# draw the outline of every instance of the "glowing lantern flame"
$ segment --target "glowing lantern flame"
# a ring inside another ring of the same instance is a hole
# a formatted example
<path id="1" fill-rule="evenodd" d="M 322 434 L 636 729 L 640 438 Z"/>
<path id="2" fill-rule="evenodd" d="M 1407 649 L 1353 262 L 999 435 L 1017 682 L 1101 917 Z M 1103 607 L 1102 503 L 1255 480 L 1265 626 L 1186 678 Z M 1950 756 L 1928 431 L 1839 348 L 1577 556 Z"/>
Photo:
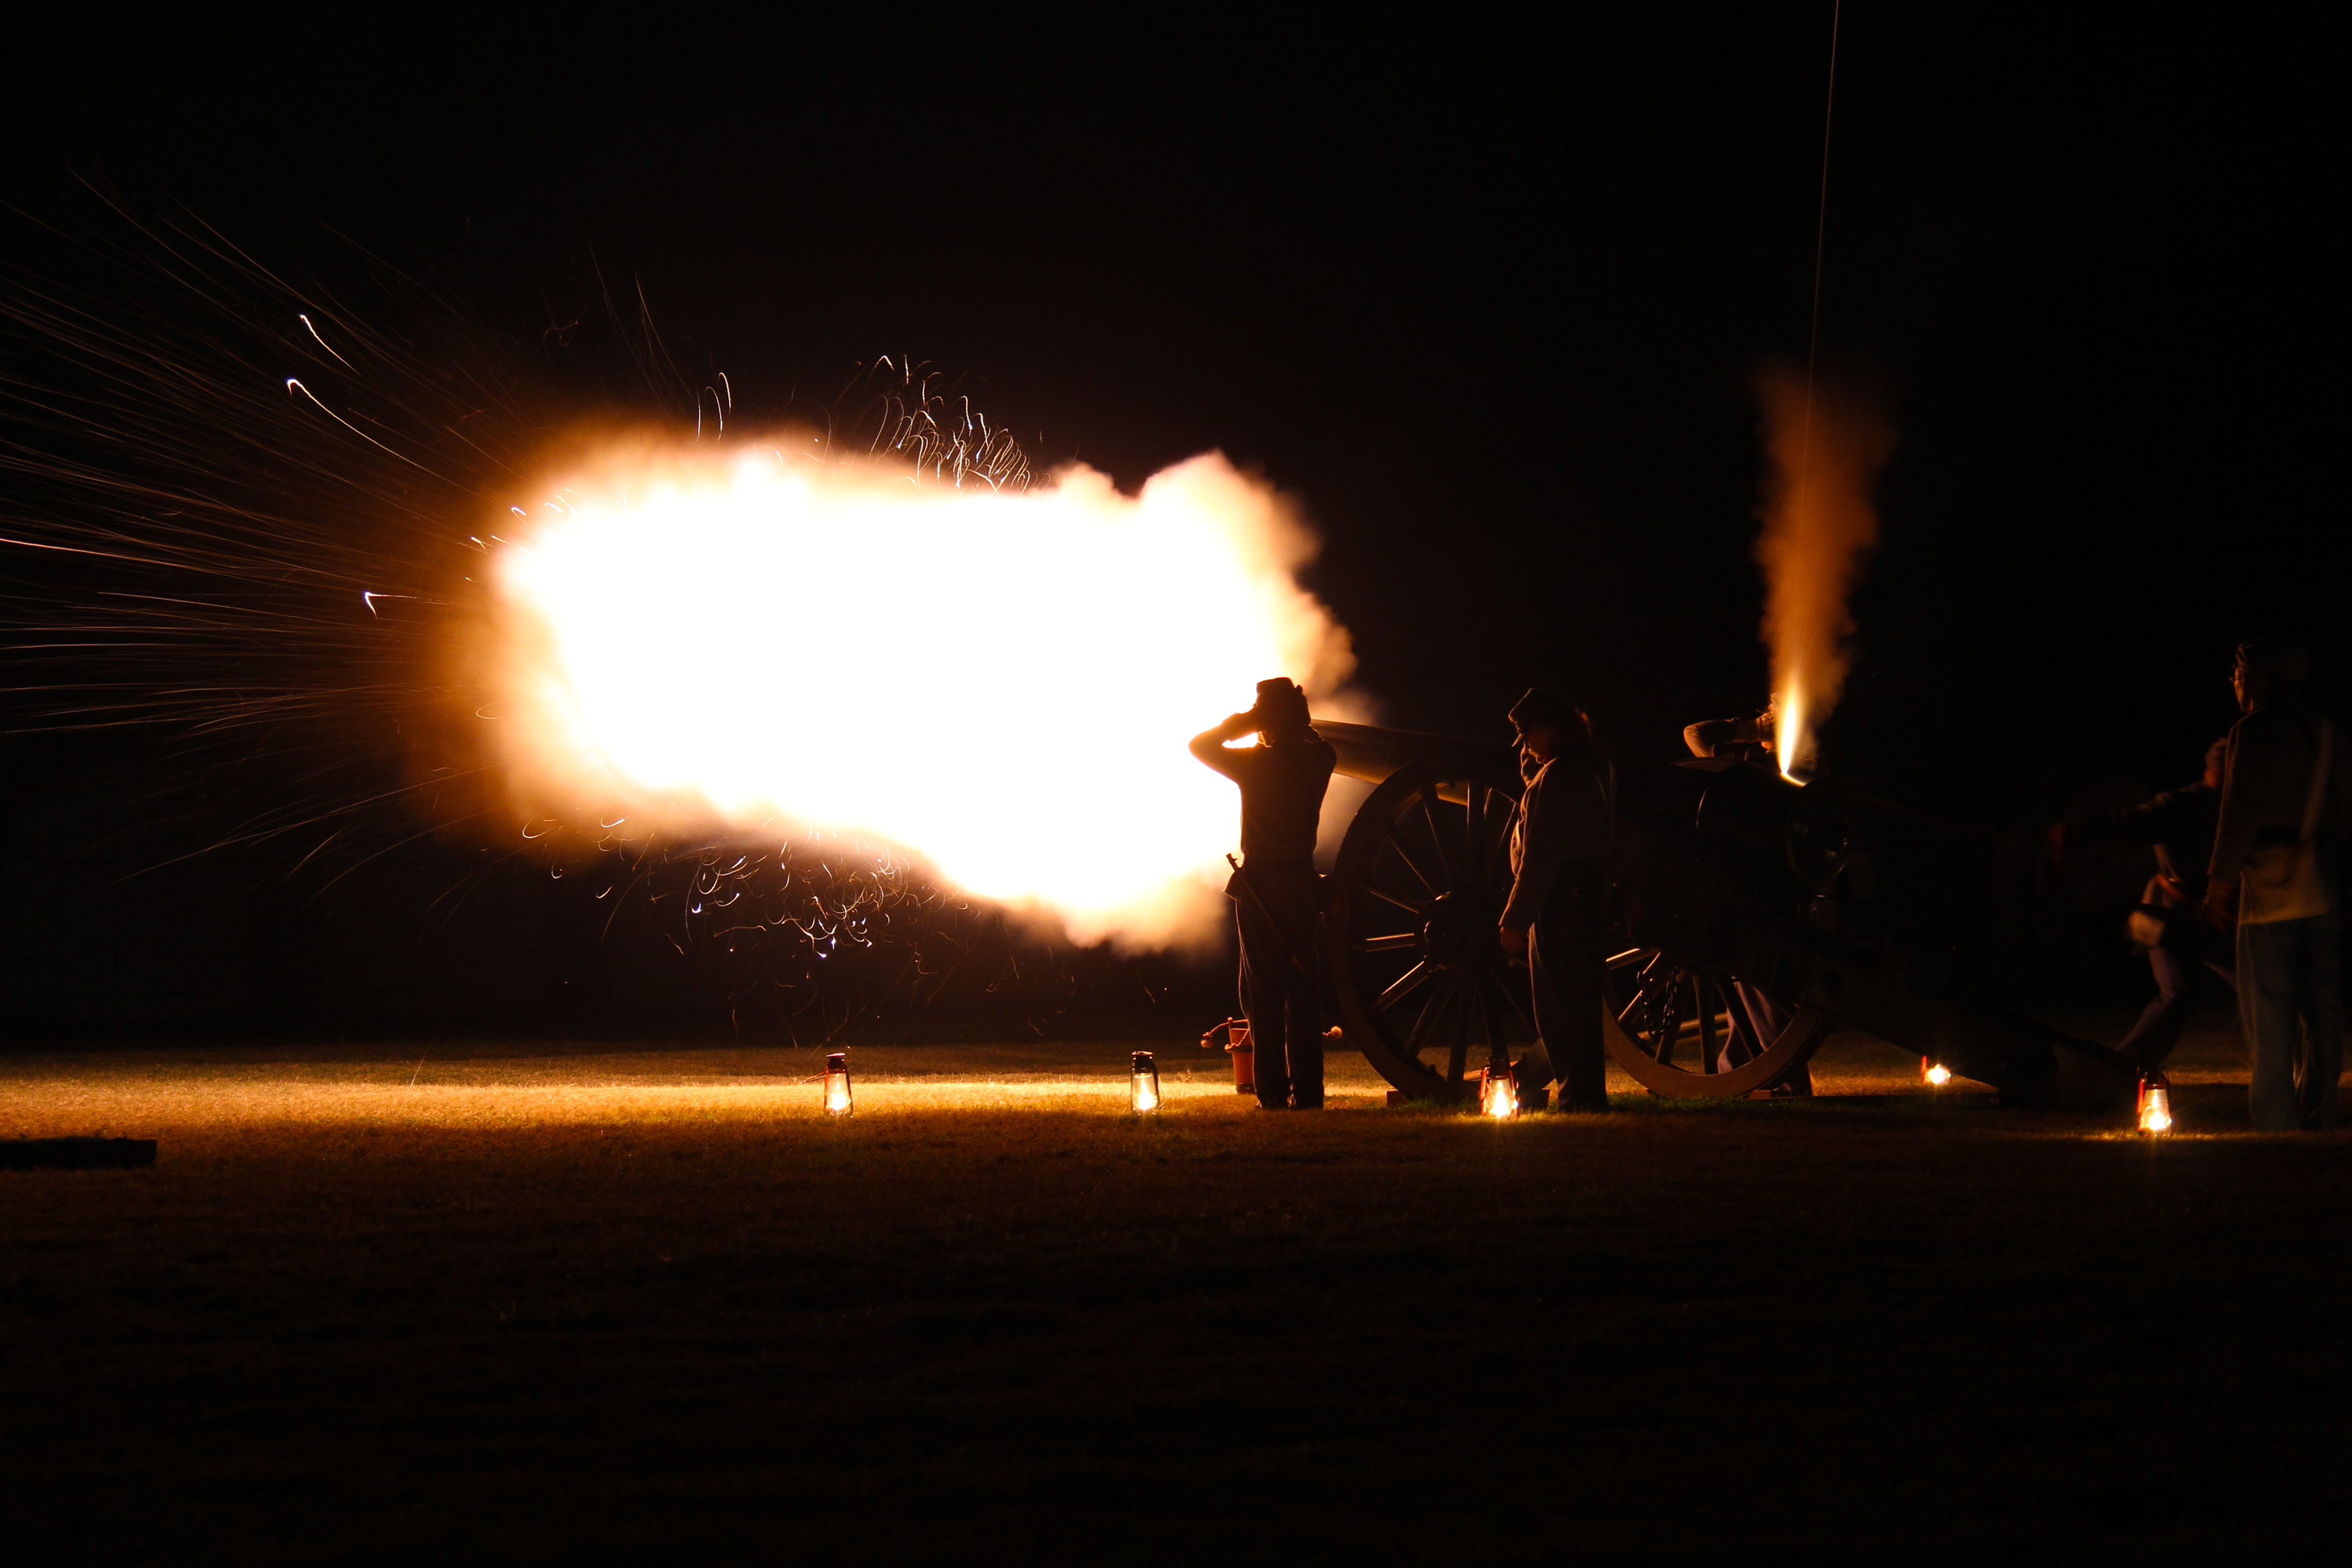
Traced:
<path id="1" fill-rule="evenodd" d="M 1160 1108 L 1161 1098 L 1154 1055 L 1147 1050 L 1133 1053 L 1131 1064 L 1131 1110 L 1138 1114 L 1154 1112 Z"/>
<path id="2" fill-rule="evenodd" d="M 2139 1131 L 2149 1135 L 2168 1134 L 2174 1123 L 2169 1108 L 2168 1081 L 2159 1073 L 2149 1073 L 2143 1078 L 2139 1089 L 2137 1121 Z"/>
<path id="3" fill-rule="evenodd" d="M 1944 1087 L 1951 1081 L 1952 1074 L 1947 1067 L 1929 1058 L 1923 1058 L 1922 1070 L 1923 1080 L 1928 1085 L 1935 1088 Z"/>
<path id="4" fill-rule="evenodd" d="M 1480 1110 L 1483 1116 L 1503 1120 L 1516 1118 L 1519 1109 L 1516 1086 L 1508 1072 L 1488 1068 L 1482 1071 L 1480 1089 Z"/>
<path id="5" fill-rule="evenodd" d="M 1314 546 L 1276 493 L 1211 453 L 1161 472 L 1130 498 L 1084 467 L 1020 494 L 913 484 L 904 470 L 789 460 L 764 448 L 724 464 L 640 450 L 567 480 L 524 526 L 500 529 L 493 664 L 508 786 L 521 809 L 572 823 L 627 821 L 615 837 L 653 830 L 776 832 L 780 824 L 858 833 L 923 856 L 944 879 L 975 894 L 1051 908 L 1082 941 L 1112 934 L 1153 942 L 1196 934 L 1223 914 L 1221 857 L 1236 834 L 1233 786 L 1190 759 L 1184 740 L 1249 701 L 1255 680 L 1287 673 L 1321 697 L 1343 682 L 1350 663 L 1345 635 L 1291 576 Z"/>
<path id="6" fill-rule="evenodd" d="M 845 1052 L 828 1053 L 824 1079 L 824 1102 L 826 1112 L 834 1116 L 852 1115 L 854 1108 L 850 1075 Z"/>

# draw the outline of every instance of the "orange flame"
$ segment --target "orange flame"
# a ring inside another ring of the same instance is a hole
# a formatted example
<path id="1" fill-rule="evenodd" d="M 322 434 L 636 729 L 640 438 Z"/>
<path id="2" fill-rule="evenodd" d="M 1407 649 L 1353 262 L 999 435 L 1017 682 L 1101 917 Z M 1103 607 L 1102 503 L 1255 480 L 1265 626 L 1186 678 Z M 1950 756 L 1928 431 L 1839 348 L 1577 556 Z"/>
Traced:
<path id="1" fill-rule="evenodd" d="M 500 765 L 515 809 L 627 840 L 649 832 L 735 830 L 749 842 L 804 826 L 857 833 L 925 859 L 943 879 L 972 893 L 1057 913 L 1078 938 L 1162 942 L 1199 935 L 1222 909 L 1222 857 L 1236 833 L 1233 788 L 1187 755 L 1185 739 L 1250 702 L 1255 680 L 1281 672 L 1328 696 L 1352 665 L 1345 634 L 1293 578 L 1315 545 L 1282 497 L 1212 453 L 1160 472 L 1130 497 L 1083 466 L 1021 493 L 913 483 L 905 468 L 786 458 L 782 443 L 724 460 L 655 446 L 617 449 L 544 487 L 540 503 L 499 529 L 491 575 L 494 630 L 488 643 Z"/>
<path id="2" fill-rule="evenodd" d="M 1849 667 L 1853 626 L 1847 602 L 1878 529 L 1871 489 L 1895 441 L 1892 426 L 1854 405 L 1822 395 L 1809 399 L 1802 377 L 1776 370 L 1760 381 L 1771 469 L 1756 552 L 1768 584 L 1763 636 L 1772 658 L 1777 756 L 1783 775 L 1794 780 L 1815 765 L 1819 730 L 1838 700 Z"/>

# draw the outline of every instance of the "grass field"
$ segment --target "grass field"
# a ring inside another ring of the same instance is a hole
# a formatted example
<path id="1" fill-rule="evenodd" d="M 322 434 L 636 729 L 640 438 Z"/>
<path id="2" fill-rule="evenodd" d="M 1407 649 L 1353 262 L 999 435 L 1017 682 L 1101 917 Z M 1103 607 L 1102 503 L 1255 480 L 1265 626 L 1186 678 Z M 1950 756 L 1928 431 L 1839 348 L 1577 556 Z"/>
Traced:
<path id="1" fill-rule="evenodd" d="M 1321 1117 L 1253 1114 L 1213 1058 L 1164 1050 L 1171 1103 L 1151 1120 L 1124 1114 L 1124 1047 L 859 1048 L 857 1115 L 818 1115 L 814 1054 L 747 1049 L 576 1053 L 123 1047 L 0 1056 L 0 1136 L 110 1131 L 161 1140 L 153 1171 L 0 1173 L 0 1338 L 8 1357 L 0 1478 L 11 1554 L 263 1561 L 1001 1559 L 1050 1550 L 1055 1560 L 1720 1559 L 1801 1552 L 1821 1560 L 2191 1560 L 2347 1542 L 2352 1140 L 2246 1135 L 2242 1063 L 2219 1019 L 2181 1055 L 2182 1135 L 2156 1144 L 2077 1119 L 1997 1111 L 1985 1095 L 1919 1090 L 1914 1064 L 1865 1039 L 1832 1041 L 1817 1103 L 1666 1104 L 1619 1085 L 1623 1115 L 1486 1121 L 1381 1106 L 1380 1083 L 1354 1063 Z"/>

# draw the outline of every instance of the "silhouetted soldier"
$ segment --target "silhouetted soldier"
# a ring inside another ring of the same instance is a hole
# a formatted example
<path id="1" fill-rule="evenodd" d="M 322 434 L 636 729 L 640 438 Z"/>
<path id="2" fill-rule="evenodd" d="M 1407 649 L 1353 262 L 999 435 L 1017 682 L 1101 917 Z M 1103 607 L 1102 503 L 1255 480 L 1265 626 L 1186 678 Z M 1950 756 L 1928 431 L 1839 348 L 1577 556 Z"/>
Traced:
<path id="1" fill-rule="evenodd" d="M 1334 749 L 1312 731 L 1305 692 L 1286 678 L 1259 681 L 1254 708 L 1192 739 L 1189 749 L 1197 759 L 1234 781 L 1242 793 L 1241 863 L 1226 889 L 1235 902 L 1240 947 L 1239 994 L 1255 1045 L 1256 1093 L 1262 1109 L 1319 1109 L 1323 1102 L 1323 1049 L 1319 980 L 1314 956 L 1322 889 L 1312 861 L 1322 802 L 1337 760 Z M 1225 743 L 1255 732 L 1261 740 L 1256 747 L 1231 748 Z"/>
<path id="2" fill-rule="evenodd" d="M 1538 1089 L 1558 1076 L 1563 1110 L 1607 1110 L 1601 1021 L 1607 856 L 1613 823 L 1615 784 L 1613 768 L 1593 742 L 1584 712 L 1551 693 L 1530 689 L 1511 710 L 1526 784 L 1509 841 L 1514 884 L 1498 925 L 1506 954 L 1528 965 L 1539 1046 L 1517 1068 L 1522 1089 Z"/>
<path id="3" fill-rule="evenodd" d="M 2339 982 L 2340 857 L 2352 780 L 2340 733 L 2330 721 L 2306 705 L 2300 691 L 2309 666 L 2303 649 L 2261 638 L 2240 646 L 2232 682 L 2244 716 L 2231 730 L 2206 900 L 2217 912 L 2227 884 L 2238 884 L 2236 958 L 2241 1024 L 2252 1055 L 2249 1102 L 2259 1131 L 2331 1130 L 2336 1125 L 2345 1022 Z"/>
<path id="4" fill-rule="evenodd" d="M 1686 747 L 1697 758 L 1737 762 L 1778 775 L 1777 699 L 1759 714 L 1734 720 L 1703 721 L 1688 725 L 1683 732 Z M 1736 981 L 1733 987 L 1760 1047 L 1769 1048 L 1791 1021 L 1789 1013 L 1759 989 L 1744 981 Z M 1801 1064 L 1770 1090 L 1775 1097 L 1809 1097 L 1814 1092 L 1809 1064 Z M 1734 1061 L 1727 1045 L 1707 1067 L 1710 1071 L 1727 1072 L 1742 1064 Z"/>

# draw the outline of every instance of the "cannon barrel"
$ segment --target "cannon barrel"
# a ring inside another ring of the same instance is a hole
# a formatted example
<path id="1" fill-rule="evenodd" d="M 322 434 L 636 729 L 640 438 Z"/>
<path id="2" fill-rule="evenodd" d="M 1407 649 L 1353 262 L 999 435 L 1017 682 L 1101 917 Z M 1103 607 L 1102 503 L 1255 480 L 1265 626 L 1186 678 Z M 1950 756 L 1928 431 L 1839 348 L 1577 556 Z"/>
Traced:
<path id="1" fill-rule="evenodd" d="M 1338 752 L 1338 773 L 1374 784 L 1382 783 L 1405 764 L 1432 760 L 1454 760 L 1510 768 L 1515 750 L 1508 742 L 1393 729 L 1351 722 L 1318 720 L 1313 728 Z"/>

